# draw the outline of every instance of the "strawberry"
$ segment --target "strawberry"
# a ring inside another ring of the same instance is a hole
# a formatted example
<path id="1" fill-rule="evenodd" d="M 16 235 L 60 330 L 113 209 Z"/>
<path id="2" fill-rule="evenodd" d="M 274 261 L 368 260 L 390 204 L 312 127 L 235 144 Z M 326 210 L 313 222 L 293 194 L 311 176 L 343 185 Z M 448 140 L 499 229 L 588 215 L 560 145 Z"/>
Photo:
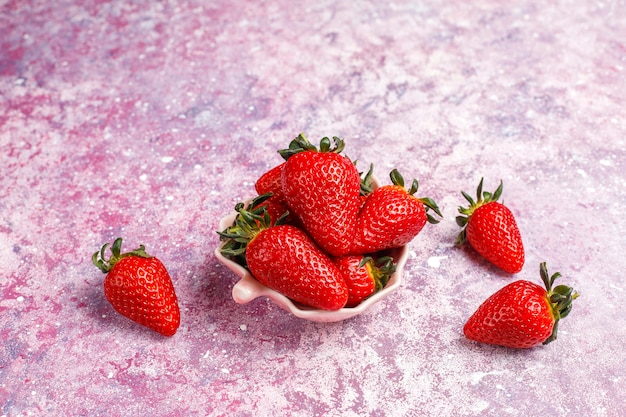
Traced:
<path id="1" fill-rule="evenodd" d="M 232 227 L 233 231 L 241 234 L 241 236 L 233 236 L 232 232 L 228 237 L 223 235 L 229 228 L 223 232 L 218 232 L 223 240 L 227 241 L 224 250 L 230 254 L 230 258 L 239 264 L 247 268 L 247 263 L 245 257 L 245 249 L 251 237 L 249 235 L 258 229 L 286 223 L 292 217 L 286 207 L 279 203 L 273 201 L 271 192 L 258 196 L 245 205 L 242 201 L 235 205 L 235 211 L 239 213 L 234 221 L 237 222 L 242 215 L 239 212 L 243 210 L 246 216 L 246 219 L 250 224 L 245 231 Z"/>
<path id="2" fill-rule="evenodd" d="M 507 285 L 495 293 L 485 301 L 469 319 L 462 330 L 468 339 L 484 343 L 514 348 L 531 348 L 542 343 L 546 345 L 557 338 L 557 329 L 559 320 L 566 317 L 572 309 L 572 301 L 579 296 L 570 287 L 563 285 L 552 288 L 554 281 L 561 276 L 558 272 L 549 277 L 545 262 L 540 264 L 540 274 L 545 288 L 532 282 L 524 280 L 519 280 Z"/>
<path id="3" fill-rule="evenodd" d="M 507 272 L 514 273 L 521 271 L 525 260 L 525 254 L 520 232 L 512 212 L 504 204 L 497 202 L 501 195 L 503 187 L 501 181 L 499 186 L 494 193 L 482 192 L 483 180 L 482 178 L 476 191 L 477 198 L 475 202 L 465 191 L 461 193 L 470 204 L 468 208 L 458 207 L 460 215 L 456 217 L 457 224 L 463 228 L 457 239 L 457 244 L 462 244 L 467 241 L 476 251 L 488 261 Z"/>
<path id="4" fill-rule="evenodd" d="M 143 245 L 132 251 L 125 253 L 121 253 L 122 239 L 118 237 L 110 248 L 111 255 L 108 259 L 104 256 L 109 243 L 103 246 L 100 251 L 93 254 L 92 261 L 102 272 L 107 274 L 104 283 L 104 291 L 106 299 L 110 302 L 114 309 L 124 316 L 161 334 L 168 337 L 175 334 L 180 324 L 180 312 L 172 281 L 166 269 L 160 260 L 147 254 Z"/>
<path id="5" fill-rule="evenodd" d="M 361 178 L 354 164 L 347 158 L 339 153 L 344 149 L 344 142 L 337 137 L 333 138 L 335 146 L 331 148 L 330 139 L 322 138 L 319 151 L 301 134 L 290 143 L 289 148 L 278 152 L 287 160 L 282 171 L 282 187 L 287 204 L 291 211 L 295 213 L 308 233 L 323 250 L 333 256 L 347 255 L 351 246 L 356 228 L 357 216 L 361 203 L 360 196 Z"/>
<path id="6" fill-rule="evenodd" d="M 369 256 L 357 255 L 346 255 L 346 256 L 335 258 L 334 263 L 342 274 L 348 287 L 349 297 L 345 307 L 354 307 L 370 296 L 384 288 L 392 274 L 395 272 L 396 265 L 391 257 L 382 257 L 376 260 Z"/>
<path id="7" fill-rule="evenodd" d="M 274 224 L 281 216 L 286 215 L 289 217 L 289 212 L 287 207 L 281 203 L 277 202 L 270 198 L 269 200 L 264 201 L 253 208 L 260 208 L 265 207 L 265 209 L 269 215 L 271 220 L 271 224 Z"/>
<path id="8" fill-rule="evenodd" d="M 348 288 L 342 275 L 332 261 L 311 239 L 305 232 L 293 226 L 278 223 L 272 226 L 269 222 L 269 216 L 261 209 L 261 213 L 248 211 L 240 206 L 234 225 L 218 233 L 226 242 L 220 251 L 223 255 L 232 259 L 244 255 L 247 269 L 259 282 L 295 301 L 307 306 L 324 310 L 337 310 L 345 306 L 348 298 Z"/>
<path id="9" fill-rule="evenodd" d="M 248 208 L 252 207 L 255 209 L 265 208 L 270 218 L 270 223 L 271 225 L 275 224 L 278 219 L 284 217 L 284 220 L 280 221 L 285 224 L 289 224 L 297 227 L 301 227 L 299 220 L 294 214 L 290 213 L 284 201 L 280 202 L 274 199 L 274 196 L 272 192 L 268 192 L 268 193 L 257 196 L 250 204 Z"/>
<path id="10" fill-rule="evenodd" d="M 422 229 L 426 223 L 438 223 L 438 220 L 428 213 L 431 209 L 441 217 L 441 213 L 436 203 L 431 198 L 418 198 L 414 196 L 418 188 L 418 183 L 415 179 L 408 191 L 404 186 L 404 180 L 398 171 L 394 169 L 390 174 L 392 185 L 386 185 L 378 188 L 368 195 L 359 213 L 357 229 L 354 242 L 350 254 L 360 254 L 376 252 L 386 249 L 403 246 L 410 242 Z"/>
<path id="11" fill-rule="evenodd" d="M 266 172 L 256 181 L 255 186 L 256 191 L 260 195 L 268 193 L 272 193 L 273 195 L 272 200 L 277 203 L 285 204 L 284 195 L 282 189 L 282 172 L 285 162 L 283 162 Z"/>

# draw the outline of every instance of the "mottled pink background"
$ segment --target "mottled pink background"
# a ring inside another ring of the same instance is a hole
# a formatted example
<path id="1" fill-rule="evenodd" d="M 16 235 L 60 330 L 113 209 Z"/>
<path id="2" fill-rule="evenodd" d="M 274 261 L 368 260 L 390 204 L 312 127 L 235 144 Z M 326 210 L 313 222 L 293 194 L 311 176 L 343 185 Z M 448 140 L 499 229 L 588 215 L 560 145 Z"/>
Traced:
<path id="1" fill-rule="evenodd" d="M 625 414 L 626 324 L 623 307 L 626 235 L 626 4 L 622 1 L 499 2 L 495 1 L 241 1 L 0 1 L 0 416 L 424 416 L 620 416 Z M 443 223 L 426 229 L 411 244 L 404 284 L 398 291 L 357 318 L 333 324 L 313 323 L 292 317 L 263 298 L 241 306 L 232 301 L 230 292 L 237 277 L 214 259 L 217 220 L 231 211 L 235 203 L 252 195 L 255 178 L 281 161 L 276 151 L 301 131 L 316 141 L 323 135 L 339 135 L 346 140 L 347 154 L 365 168 L 371 161 L 383 183 L 392 167 L 420 180 L 420 195 L 436 198 L 445 216 Z M 470 343 L 461 334 L 464 322 L 486 296 L 517 278 L 538 279 L 538 264 L 544 261 L 582 294 L 553 344 L 522 352 Z M 182 328 L 168 340 L 117 315 L 102 295 L 103 275 L 91 265 L 90 254 L 120 235 L 131 249 L 142 243 L 165 263 L 173 278 L 181 306 Z M 473 192 L 482 175 L 489 190 L 504 180 L 504 200 L 517 216 L 527 250 L 527 264 L 516 277 L 501 273 L 470 251 L 454 248 L 456 206 L 465 203 L 459 191 Z"/>

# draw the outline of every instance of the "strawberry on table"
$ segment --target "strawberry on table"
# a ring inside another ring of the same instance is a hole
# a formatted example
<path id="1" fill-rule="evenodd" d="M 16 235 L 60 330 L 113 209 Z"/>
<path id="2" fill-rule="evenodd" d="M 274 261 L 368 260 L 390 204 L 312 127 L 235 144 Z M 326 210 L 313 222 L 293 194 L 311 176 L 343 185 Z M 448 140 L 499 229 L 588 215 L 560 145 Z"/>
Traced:
<path id="1" fill-rule="evenodd" d="M 566 317 L 572 309 L 572 301 L 579 296 L 571 287 L 560 285 L 553 288 L 554 281 L 561 275 L 557 272 L 550 277 L 545 262 L 540 264 L 540 274 L 545 288 L 527 280 L 519 280 L 507 285 L 495 293 L 485 301 L 469 319 L 462 330 L 468 339 L 483 343 L 515 348 L 529 348 L 542 344 L 548 344 L 557 338 L 557 329 L 559 320 Z"/>
<path id="2" fill-rule="evenodd" d="M 334 263 L 342 274 L 348 287 L 349 297 L 345 307 L 354 307 L 380 290 L 385 286 L 396 269 L 396 265 L 391 257 L 387 256 L 376 259 L 369 256 L 359 255 L 346 255 L 346 256 L 335 258 Z"/>
<path id="3" fill-rule="evenodd" d="M 305 135 L 301 134 L 290 142 L 289 149 L 279 150 L 280 155 L 286 160 L 282 173 L 282 188 L 288 207 L 300 219 L 301 223 L 313 240 L 326 252 L 333 256 L 347 255 L 351 247 L 356 227 L 357 217 L 361 204 L 361 178 L 353 162 L 346 157 L 340 154 L 345 146 L 343 140 L 337 137 L 332 138 L 335 146 L 331 146 L 330 138 L 321 138 L 319 150 L 306 139 Z"/>
<path id="4" fill-rule="evenodd" d="M 458 207 L 459 214 L 456 219 L 457 224 L 463 228 L 457 239 L 457 244 L 462 244 L 467 241 L 476 251 L 488 261 L 507 272 L 514 273 L 521 271 L 525 260 L 524 248 L 520 232 L 513 214 L 509 208 L 497 201 L 501 195 L 503 187 L 502 182 L 493 194 L 482 191 L 483 180 L 482 178 L 477 189 L 476 201 L 465 192 L 461 193 L 469 203 L 469 207 Z"/>
<path id="5" fill-rule="evenodd" d="M 348 298 L 348 290 L 344 278 L 332 261 L 311 239 L 305 232 L 294 226 L 277 223 L 271 226 L 269 217 L 261 206 L 261 212 L 247 210 L 241 206 L 237 206 L 238 214 L 234 225 L 219 233 L 225 243 L 220 252 L 225 256 L 232 259 L 244 257 L 247 268 L 259 282 L 295 301 L 314 308 L 325 310 L 337 310 L 345 306 Z"/>
<path id="6" fill-rule="evenodd" d="M 169 274 L 160 260 L 147 254 L 143 245 L 133 251 L 121 253 L 122 239 L 118 237 L 110 248 L 111 256 L 106 259 L 106 250 L 109 246 L 108 242 L 92 256 L 93 264 L 106 274 L 104 285 L 105 298 L 110 302 L 114 309 L 124 316 L 161 334 L 168 337 L 175 334 L 180 324 L 180 312 L 173 284 Z"/>
<path id="7" fill-rule="evenodd" d="M 358 223 L 354 241 L 350 254 L 365 254 L 406 245 L 422 230 L 426 223 L 439 223 L 429 212 L 431 210 L 441 217 L 441 213 L 436 203 L 430 198 L 419 198 L 413 195 L 418 191 L 418 180 L 413 180 L 411 187 L 407 190 L 404 185 L 404 179 L 395 168 L 390 174 L 392 184 L 379 187 L 367 196 L 358 216 Z"/>

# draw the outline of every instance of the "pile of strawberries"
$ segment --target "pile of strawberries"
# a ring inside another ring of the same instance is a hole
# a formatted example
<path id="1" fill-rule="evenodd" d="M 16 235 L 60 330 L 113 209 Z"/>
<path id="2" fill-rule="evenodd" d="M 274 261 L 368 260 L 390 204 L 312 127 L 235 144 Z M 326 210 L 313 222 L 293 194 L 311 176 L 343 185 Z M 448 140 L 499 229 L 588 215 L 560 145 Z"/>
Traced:
<path id="1" fill-rule="evenodd" d="M 258 281 L 303 305 L 322 310 L 334 310 L 354 307 L 384 287 L 397 266 L 388 251 L 408 244 L 428 223 L 439 223 L 433 215 L 442 216 L 437 204 L 430 198 L 417 198 L 418 183 L 415 179 L 407 190 L 397 169 L 389 173 L 392 184 L 373 188 L 372 165 L 366 174 L 359 173 L 354 162 L 341 154 L 345 145 L 340 138 L 322 138 L 318 149 L 301 134 L 279 153 L 286 161 L 262 175 L 255 184 L 258 196 L 249 202 L 236 204 L 237 215 L 232 225 L 218 232 L 222 241 L 221 253 L 248 269 Z M 568 315 L 578 294 L 566 285 L 553 286 L 560 273 L 549 274 L 545 263 L 540 263 L 540 271 L 543 287 L 527 280 L 519 280 L 507 285 L 487 299 L 466 322 L 463 331 L 467 338 L 480 342 L 516 348 L 529 348 L 556 339 L 558 321 Z M 93 263 L 107 275 L 104 284 L 105 296 L 121 314 L 166 336 L 173 336 L 180 323 L 180 312 L 171 279 L 160 261 L 146 253 L 143 246 L 126 253 L 121 253 L 121 239 L 117 239 L 111 248 L 111 256 L 106 258 L 107 244 L 92 256 Z M 457 223 L 462 229 L 457 239 L 459 245 L 466 242 L 488 261 L 512 275 L 522 270 L 525 258 L 521 235 L 512 212 L 498 201 L 502 193 L 502 182 L 494 193 L 484 192 L 482 179 L 474 198 L 462 192 L 469 205 L 458 209 Z"/>
<path id="2" fill-rule="evenodd" d="M 406 245 L 420 232 L 427 222 L 438 222 L 429 212 L 442 216 L 433 199 L 414 197 L 418 187 L 416 180 L 408 191 L 400 174 L 395 169 L 391 174 L 392 184 L 372 189 L 372 167 L 362 179 L 354 163 L 342 154 L 344 143 L 340 138 L 323 138 L 318 149 L 301 134 L 290 143 L 288 148 L 278 152 L 286 161 L 263 174 L 254 185 L 260 196 L 245 206 L 242 202 L 236 206 L 238 214 L 233 225 L 219 232 L 224 243 L 221 253 L 245 266 L 258 281 L 297 302 L 316 309 L 331 310 L 355 306 L 384 286 L 395 269 L 394 260 L 385 254 L 386 250 Z"/>

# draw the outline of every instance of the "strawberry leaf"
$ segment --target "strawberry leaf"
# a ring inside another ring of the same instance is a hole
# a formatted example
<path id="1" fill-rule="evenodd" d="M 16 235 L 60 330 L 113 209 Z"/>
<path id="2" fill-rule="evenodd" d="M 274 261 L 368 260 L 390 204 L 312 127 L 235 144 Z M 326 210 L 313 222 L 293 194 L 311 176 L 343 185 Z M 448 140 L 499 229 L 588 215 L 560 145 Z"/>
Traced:
<path id="1" fill-rule="evenodd" d="M 329 138 L 325 137 L 320 140 L 320 145 L 319 149 L 309 141 L 303 133 L 301 133 L 290 142 L 288 148 L 279 150 L 278 152 L 283 159 L 287 160 L 292 156 L 299 153 L 307 151 L 316 152 L 341 153 L 345 147 L 345 142 L 338 137 L 334 136 L 333 139 L 334 146 L 332 146 Z"/>
<path id="2" fill-rule="evenodd" d="M 540 276 L 546 288 L 547 293 L 546 296 L 551 306 L 552 313 L 555 321 L 552 333 L 542 344 L 547 344 L 557 339 L 557 332 L 559 320 L 566 317 L 572 311 L 572 301 L 580 295 L 570 287 L 565 285 L 559 285 L 553 288 L 554 281 L 562 276 L 559 272 L 549 275 L 545 262 L 540 263 Z"/>
<path id="3" fill-rule="evenodd" d="M 122 242 L 122 238 L 116 238 L 110 248 L 111 256 L 107 258 L 106 255 L 106 249 L 109 248 L 109 242 L 103 245 L 100 251 L 95 252 L 92 256 L 92 263 L 104 273 L 108 273 L 114 266 L 120 260 L 126 257 L 134 256 L 144 258 L 152 258 L 152 256 L 145 252 L 145 245 L 140 245 L 137 249 L 124 253 L 121 252 Z"/>

